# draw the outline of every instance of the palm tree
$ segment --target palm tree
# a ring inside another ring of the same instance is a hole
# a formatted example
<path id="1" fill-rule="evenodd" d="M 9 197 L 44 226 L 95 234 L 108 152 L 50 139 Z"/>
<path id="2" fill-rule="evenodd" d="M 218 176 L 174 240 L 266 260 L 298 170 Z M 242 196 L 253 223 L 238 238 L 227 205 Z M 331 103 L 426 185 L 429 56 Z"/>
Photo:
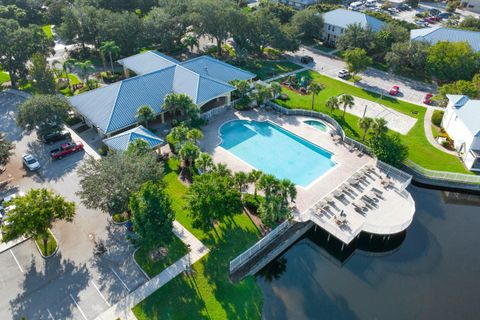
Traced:
<path id="1" fill-rule="evenodd" d="M 214 171 L 220 176 L 231 176 L 231 171 L 225 164 L 219 163 L 214 167 Z"/>
<path id="2" fill-rule="evenodd" d="M 195 166 L 200 169 L 201 169 L 202 173 L 204 173 L 206 172 L 214 166 L 213 161 L 211 157 L 208 153 L 202 152 L 195 161 Z"/>
<path id="3" fill-rule="evenodd" d="M 255 90 L 252 92 L 252 96 L 256 103 L 258 107 L 260 107 L 265 104 L 265 103 L 272 95 L 271 91 L 272 92 L 271 88 L 264 86 L 260 84 L 256 84 L 255 86 Z"/>
<path id="4" fill-rule="evenodd" d="M 340 98 L 340 104 L 342 104 L 344 109 L 343 116 L 341 117 L 345 117 L 345 115 L 347 107 L 351 109 L 353 107 L 354 103 L 354 98 L 352 95 L 348 94 L 343 94 Z"/>
<path id="5" fill-rule="evenodd" d="M 279 188 L 279 182 L 277 178 L 271 174 L 263 174 L 260 179 L 259 182 L 259 189 L 261 189 L 264 193 L 266 197 L 269 197 L 275 193 L 276 193 Z"/>
<path id="6" fill-rule="evenodd" d="M 289 200 L 294 203 L 297 195 L 297 192 L 295 184 L 291 181 L 287 179 L 283 179 L 280 183 L 280 192 L 285 205 L 288 205 Z"/>
<path id="7" fill-rule="evenodd" d="M 280 84 L 277 82 L 271 82 L 270 84 L 270 88 L 272 96 L 272 98 L 276 98 L 281 92 L 282 89 Z"/>
<path id="8" fill-rule="evenodd" d="M 114 41 L 104 41 L 99 49 L 103 57 L 108 53 L 109 57 L 112 73 L 113 75 L 114 71 L 113 60 L 113 56 L 115 56 L 119 54 L 120 53 L 120 49 L 116 44 Z"/>
<path id="9" fill-rule="evenodd" d="M 57 77 L 64 77 L 67 83 L 67 87 L 68 87 L 71 93 L 71 88 L 69 76 L 70 71 L 74 66 L 77 60 L 73 58 L 69 58 L 63 61 L 57 60 L 55 60 L 51 63 L 54 65 L 61 65 L 62 73 L 61 75 L 57 74 Z"/>
<path id="10" fill-rule="evenodd" d="M 371 126 L 375 139 L 376 139 L 380 136 L 388 132 L 387 121 L 383 118 L 377 118 L 373 120 L 372 127 Z"/>
<path id="11" fill-rule="evenodd" d="M 203 137 L 203 134 L 201 130 L 194 128 L 192 129 L 190 129 L 187 133 L 187 139 L 191 141 L 196 145 L 198 141 L 199 139 L 200 141 Z"/>
<path id="12" fill-rule="evenodd" d="M 373 122 L 373 119 L 368 117 L 364 117 L 359 120 L 359 126 L 364 132 L 362 139 L 362 141 L 365 141 L 365 138 L 367 133 L 371 127 Z"/>
<path id="13" fill-rule="evenodd" d="M 170 93 L 165 97 L 164 102 L 162 109 L 171 113 L 172 117 L 173 116 L 175 115 L 177 110 L 178 110 L 178 95 L 175 93 Z"/>
<path id="14" fill-rule="evenodd" d="M 75 67 L 79 69 L 79 75 L 82 80 L 89 88 L 90 89 L 92 89 L 90 84 L 89 77 L 96 69 L 95 68 L 90 60 L 86 60 L 84 61 L 79 61 L 75 62 Z"/>
<path id="15" fill-rule="evenodd" d="M 235 80 L 231 82 L 236 88 L 241 98 L 242 98 L 246 95 L 250 88 L 250 85 L 248 81 L 244 80 Z"/>
<path id="16" fill-rule="evenodd" d="M 307 88 L 307 92 L 308 94 L 312 94 L 312 110 L 314 110 L 314 108 L 315 96 L 318 95 L 323 88 L 324 87 L 320 84 L 315 82 L 313 82 L 309 84 Z"/>
<path id="17" fill-rule="evenodd" d="M 181 42 L 184 46 L 189 47 L 191 52 L 193 52 L 194 47 L 197 46 L 198 48 L 199 43 L 198 38 L 190 34 L 191 35 L 187 35 L 181 39 Z"/>
<path id="18" fill-rule="evenodd" d="M 257 198 L 257 187 L 261 178 L 263 174 L 263 172 L 258 170 L 253 169 L 249 174 L 248 177 L 249 182 L 253 184 L 254 186 L 254 197 Z"/>
<path id="19" fill-rule="evenodd" d="M 339 102 L 337 97 L 335 96 L 331 96 L 326 102 L 326 107 L 328 107 L 333 114 L 334 109 L 338 109 L 339 105 Z"/>
<path id="20" fill-rule="evenodd" d="M 194 161 L 196 160 L 200 153 L 200 150 L 196 145 L 189 141 L 188 141 L 180 148 L 179 153 L 180 158 L 184 161 L 186 168 L 189 169 L 193 166 Z"/>
<path id="21" fill-rule="evenodd" d="M 138 108 L 136 115 L 137 120 L 141 122 L 144 122 L 146 128 L 147 126 L 148 128 L 148 121 L 153 120 L 156 116 L 155 112 L 151 106 L 147 105 L 143 105 Z"/>
<path id="22" fill-rule="evenodd" d="M 248 184 L 248 176 L 245 172 L 241 171 L 239 172 L 235 172 L 234 177 L 234 182 L 237 188 L 239 189 L 240 193 L 243 193 L 245 190 Z"/>

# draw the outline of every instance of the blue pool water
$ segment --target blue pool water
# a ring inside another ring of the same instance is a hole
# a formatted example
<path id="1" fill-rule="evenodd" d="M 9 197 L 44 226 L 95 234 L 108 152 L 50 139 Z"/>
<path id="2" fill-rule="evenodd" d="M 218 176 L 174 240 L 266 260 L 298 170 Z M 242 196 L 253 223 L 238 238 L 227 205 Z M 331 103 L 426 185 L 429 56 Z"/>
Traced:
<path id="1" fill-rule="evenodd" d="M 327 132 L 327 125 L 321 121 L 315 120 L 307 120 L 303 122 L 306 124 L 312 126 L 319 130 L 323 132 Z"/>
<path id="2" fill-rule="evenodd" d="M 285 178 L 289 179 L 299 186 L 305 187 L 315 180 L 331 168 L 336 164 L 331 160 L 332 154 L 317 146 L 270 122 L 262 122 L 242 120 L 236 120 L 225 124 L 221 127 L 220 132 L 222 140 L 221 146 L 250 165 L 261 171 L 272 174 L 281 179 Z"/>

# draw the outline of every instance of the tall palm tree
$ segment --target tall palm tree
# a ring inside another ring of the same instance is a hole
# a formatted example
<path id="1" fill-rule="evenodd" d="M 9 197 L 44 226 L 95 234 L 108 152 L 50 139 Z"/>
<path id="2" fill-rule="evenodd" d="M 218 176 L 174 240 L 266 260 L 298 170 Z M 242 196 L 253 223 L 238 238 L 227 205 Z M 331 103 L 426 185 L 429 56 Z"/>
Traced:
<path id="1" fill-rule="evenodd" d="M 78 68 L 79 72 L 78 72 L 80 77 L 85 84 L 90 88 L 88 89 L 92 89 L 91 86 L 89 79 L 90 74 L 92 74 L 96 70 L 91 61 L 90 60 L 86 60 L 84 61 L 79 61 L 75 62 L 75 67 Z"/>
<path id="2" fill-rule="evenodd" d="M 263 172 L 258 170 L 253 169 L 249 174 L 248 177 L 249 182 L 253 184 L 254 188 L 254 197 L 257 198 L 257 191 L 259 182 L 263 174 Z"/>
<path id="3" fill-rule="evenodd" d="M 307 88 L 307 92 L 308 94 L 312 94 L 312 110 L 314 110 L 314 108 L 315 96 L 318 95 L 323 88 L 323 85 L 320 84 L 315 82 L 313 82 L 309 84 Z"/>
<path id="4" fill-rule="evenodd" d="M 372 132 L 376 140 L 379 136 L 380 136 L 388 132 L 387 121 L 383 118 L 375 118 L 372 124 Z"/>
<path id="5" fill-rule="evenodd" d="M 259 182 L 259 189 L 261 189 L 264 193 L 266 197 L 270 197 L 272 195 L 276 193 L 279 188 L 279 182 L 277 178 L 271 174 L 263 174 L 260 179 Z"/>
<path id="6" fill-rule="evenodd" d="M 136 117 L 138 121 L 143 122 L 144 122 L 146 128 L 147 126 L 148 128 L 148 121 L 152 120 L 156 117 L 155 112 L 151 106 L 147 105 L 143 105 L 139 107 L 136 113 Z"/>
<path id="7" fill-rule="evenodd" d="M 272 96 L 272 98 L 276 98 L 281 92 L 282 89 L 280 84 L 277 82 L 271 82 L 270 84 L 270 88 Z"/>
<path id="8" fill-rule="evenodd" d="M 220 176 L 231 176 L 231 171 L 225 164 L 219 163 L 214 167 L 214 171 Z"/>
<path id="9" fill-rule="evenodd" d="M 193 166 L 194 161 L 196 160 L 200 153 L 200 150 L 196 145 L 191 142 L 188 141 L 180 148 L 179 153 L 180 158 L 183 160 L 188 170 L 189 169 Z"/>
<path id="10" fill-rule="evenodd" d="M 291 181 L 287 179 L 283 179 L 280 183 L 280 191 L 285 205 L 288 205 L 289 200 L 294 203 L 297 195 L 297 192 L 295 184 Z"/>
<path id="11" fill-rule="evenodd" d="M 365 138 L 367 133 L 370 129 L 372 125 L 373 121 L 373 119 L 368 117 L 364 117 L 359 120 L 359 127 L 363 130 L 364 134 L 363 133 L 362 141 L 365 141 Z"/>
<path id="12" fill-rule="evenodd" d="M 195 161 L 195 166 L 200 169 L 201 169 L 202 173 L 206 173 L 209 170 L 214 166 L 212 158 L 208 153 L 202 152 Z"/>
<path id="13" fill-rule="evenodd" d="M 241 171 L 239 172 L 235 172 L 234 177 L 234 182 L 236 186 L 242 194 L 245 191 L 248 184 L 248 176 L 245 172 Z"/>
<path id="14" fill-rule="evenodd" d="M 175 115 L 177 110 L 178 110 L 178 95 L 175 93 L 170 93 L 165 97 L 164 102 L 162 109 L 163 109 L 171 113 L 172 117 L 173 116 Z"/>
<path id="15" fill-rule="evenodd" d="M 116 44 L 114 41 L 104 41 L 99 49 L 103 57 L 107 54 L 108 54 L 110 62 L 112 74 L 114 73 L 113 59 L 113 55 L 114 57 L 120 53 L 120 49 Z"/>
<path id="16" fill-rule="evenodd" d="M 201 130 L 194 128 L 192 129 L 190 129 L 187 134 L 187 139 L 191 141 L 195 144 L 197 144 L 198 140 L 200 140 L 203 138 L 203 134 Z"/>
<path id="17" fill-rule="evenodd" d="M 339 105 L 339 102 L 337 97 L 335 96 L 331 96 L 326 102 L 326 107 L 328 107 L 333 114 L 334 109 L 338 109 Z"/>
<path id="18" fill-rule="evenodd" d="M 74 66 L 77 60 L 73 58 L 69 58 L 63 61 L 59 60 L 54 60 L 51 65 L 61 65 L 62 74 L 57 74 L 57 77 L 61 78 L 65 78 L 66 82 L 67 82 L 67 86 L 71 93 L 71 87 L 70 83 L 69 74 L 71 70 Z"/>
<path id="19" fill-rule="evenodd" d="M 231 82 L 236 88 L 241 98 L 242 98 L 246 95 L 250 88 L 250 85 L 248 81 L 244 80 L 235 80 Z"/>
<path id="20" fill-rule="evenodd" d="M 340 99 L 339 103 L 343 105 L 344 112 L 343 113 L 342 117 L 345 117 L 345 115 L 347 107 L 351 109 L 353 107 L 354 103 L 354 98 L 352 95 L 348 94 L 343 94 L 340 98 Z"/>

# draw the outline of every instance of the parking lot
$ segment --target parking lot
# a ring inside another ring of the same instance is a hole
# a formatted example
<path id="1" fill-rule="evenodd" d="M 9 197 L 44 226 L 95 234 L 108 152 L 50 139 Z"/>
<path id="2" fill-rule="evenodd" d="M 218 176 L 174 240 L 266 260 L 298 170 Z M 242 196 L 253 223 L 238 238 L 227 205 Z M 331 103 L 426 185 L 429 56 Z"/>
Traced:
<path id="1" fill-rule="evenodd" d="M 35 134 L 24 134 L 16 127 L 14 119 L 15 106 L 24 99 L 0 92 L 0 129 L 7 134 L 7 138 L 15 142 L 16 147 L 15 152 L 0 179 L 13 178 L 7 190 L 0 191 L 0 196 L 19 191 L 25 192 L 32 188 L 46 187 L 62 195 L 67 199 L 76 203 L 76 217 L 72 223 L 57 222 L 52 230 L 59 243 L 60 248 L 56 255 L 47 259 L 42 258 L 32 240 L 28 240 L 0 254 L 0 319 L 20 319 L 24 316 L 28 319 L 92 319 L 142 284 L 147 280 L 133 262 L 133 248 L 126 238 L 124 226 L 119 226 L 112 224 L 107 214 L 86 208 L 81 204 L 77 195 L 79 178 L 76 171 L 88 155 L 84 152 L 79 152 L 59 160 L 51 161 L 48 152 L 58 144 L 45 145 L 37 140 Z M 25 153 L 32 153 L 39 161 L 42 167 L 38 172 L 28 173 L 22 165 L 21 156 Z M 107 250 L 104 254 L 94 255 L 94 249 L 97 242 L 104 242 Z"/>

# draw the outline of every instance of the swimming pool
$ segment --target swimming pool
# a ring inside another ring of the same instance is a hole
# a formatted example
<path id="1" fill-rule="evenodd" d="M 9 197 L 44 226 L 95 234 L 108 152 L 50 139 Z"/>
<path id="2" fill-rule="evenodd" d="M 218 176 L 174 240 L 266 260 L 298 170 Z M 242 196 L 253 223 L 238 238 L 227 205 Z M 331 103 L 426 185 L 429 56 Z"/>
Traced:
<path id="1" fill-rule="evenodd" d="M 317 120 L 305 120 L 304 123 L 313 127 L 323 132 L 328 132 L 328 127 L 324 122 Z"/>
<path id="2" fill-rule="evenodd" d="M 299 186 L 306 187 L 326 172 L 336 165 L 332 160 L 332 154 L 308 141 L 270 122 L 263 122 L 243 120 L 234 120 L 223 125 L 220 129 L 220 133 L 222 140 L 220 146 L 227 150 L 250 165 L 261 171 L 272 174 L 281 179 L 285 178 L 289 179 Z"/>

